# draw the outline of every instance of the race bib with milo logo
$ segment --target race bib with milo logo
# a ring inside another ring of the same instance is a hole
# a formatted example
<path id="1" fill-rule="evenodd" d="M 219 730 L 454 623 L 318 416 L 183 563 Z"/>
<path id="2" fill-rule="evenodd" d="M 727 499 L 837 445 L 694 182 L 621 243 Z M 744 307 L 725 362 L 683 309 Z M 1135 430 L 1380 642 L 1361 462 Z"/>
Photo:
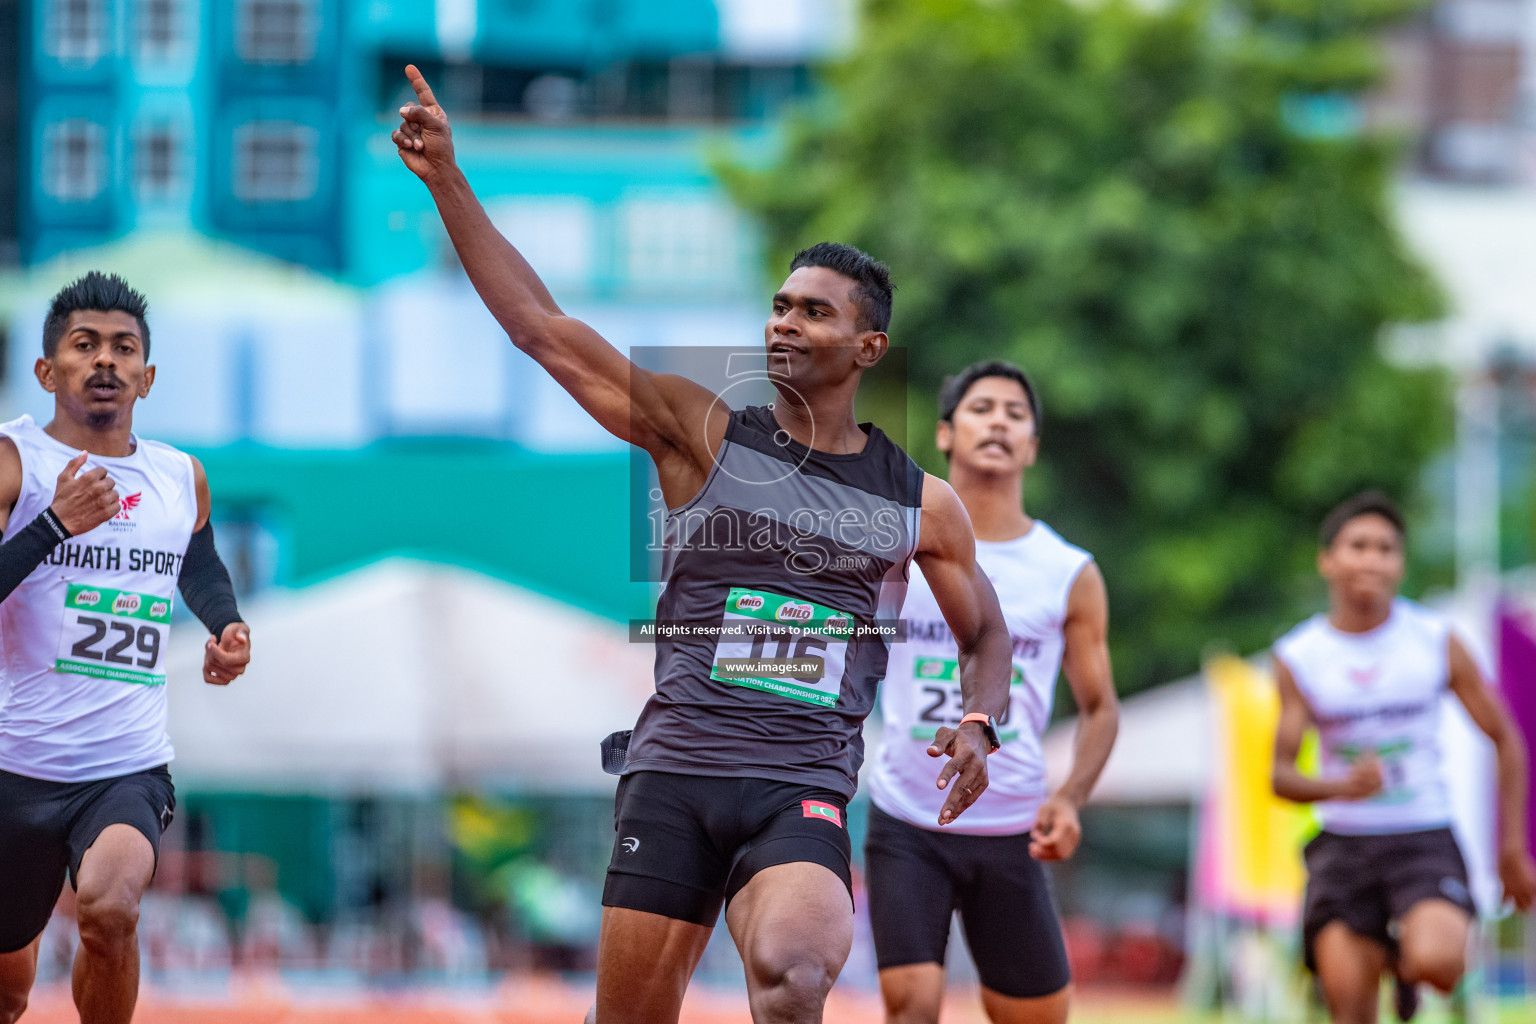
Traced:
<path id="1" fill-rule="evenodd" d="M 54 667 L 58 671 L 145 685 L 163 685 L 167 679 L 160 665 L 170 625 L 172 598 L 70 583 L 66 590 L 64 621 Z"/>
<path id="2" fill-rule="evenodd" d="M 838 703 L 849 641 L 855 633 L 853 616 L 813 602 L 757 590 L 733 587 L 728 593 L 711 670 L 711 678 L 732 685 L 748 687 L 817 706 L 832 707 Z"/>
<path id="3" fill-rule="evenodd" d="M 932 740 L 940 726 L 958 727 L 965 714 L 958 659 L 919 655 L 914 658 L 913 677 L 920 687 L 921 703 L 916 707 L 917 719 L 910 728 L 911 739 Z M 1019 737 L 1019 727 L 1011 721 L 1014 701 L 1024 680 L 1022 669 L 1015 663 L 1012 667 L 1010 683 L 1010 698 L 1002 716 L 996 723 L 999 742 L 1006 743 Z"/>

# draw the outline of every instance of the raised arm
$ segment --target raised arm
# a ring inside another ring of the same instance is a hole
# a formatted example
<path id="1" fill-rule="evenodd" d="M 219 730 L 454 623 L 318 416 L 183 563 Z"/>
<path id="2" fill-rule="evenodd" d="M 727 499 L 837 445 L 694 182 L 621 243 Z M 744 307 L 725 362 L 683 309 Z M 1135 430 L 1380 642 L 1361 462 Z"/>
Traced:
<path id="1" fill-rule="evenodd" d="M 1074 852 L 1082 833 L 1078 812 L 1088 798 L 1111 753 L 1118 729 L 1118 706 L 1107 643 L 1108 610 L 1105 583 L 1095 562 L 1088 562 L 1071 586 L 1063 631 L 1065 644 L 1063 668 L 1079 711 L 1072 767 L 1063 785 L 1041 806 L 1031 844 L 1031 856 L 1045 861 L 1066 859 Z"/>
<path id="2" fill-rule="evenodd" d="M 916 559 L 957 644 L 964 713 L 983 713 L 999 719 L 1007 707 L 1011 662 L 1011 642 L 993 586 L 975 560 L 974 538 L 969 517 L 949 484 L 929 474 L 924 480 L 920 539 Z M 950 755 L 936 780 L 940 790 L 949 785 L 949 795 L 940 811 L 939 824 L 948 824 L 979 797 L 987 785 L 986 758 L 991 749 L 980 723 L 963 723 L 958 730 L 941 726 L 927 752 L 934 757 Z"/>
<path id="3" fill-rule="evenodd" d="M 1527 844 L 1528 759 L 1524 741 L 1499 696 L 1486 685 L 1474 660 L 1459 639 L 1453 635 L 1449 638 L 1450 689 L 1462 703 L 1475 724 L 1493 741 L 1496 749 L 1500 840 L 1499 845 L 1499 870 L 1505 894 L 1521 912 L 1528 910 L 1536 898 L 1536 871 Z"/>
<path id="4" fill-rule="evenodd" d="M 1322 779 L 1303 774 L 1297 766 L 1296 761 L 1306 729 L 1313 721 L 1312 714 L 1289 668 L 1276 656 L 1274 666 L 1280 700 L 1280 713 L 1275 738 L 1272 771 L 1272 789 L 1277 796 L 1295 802 L 1310 802 L 1338 799 L 1363 799 L 1381 791 L 1383 781 L 1380 765 L 1373 757 L 1363 756 L 1352 765 L 1349 773 L 1341 779 Z"/>
<path id="5" fill-rule="evenodd" d="M 680 376 L 654 373 L 636 366 L 588 325 L 564 314 L 531 266 L 493 225 L 455 161 L 451 131 L 446 116 L 420 72 L 412 65 L 405 70 L 419 101 L 400 108 L 402 124 L 391 134 L 403 162 L 429 189 L 464 270 L 484 302 L 516 346 L 531 356 L 609 432 L 648 451 L 655 459 L 668 505 L 691 496 L 701 485 L 724 434 L 728 412 L 707 389 Z"/>

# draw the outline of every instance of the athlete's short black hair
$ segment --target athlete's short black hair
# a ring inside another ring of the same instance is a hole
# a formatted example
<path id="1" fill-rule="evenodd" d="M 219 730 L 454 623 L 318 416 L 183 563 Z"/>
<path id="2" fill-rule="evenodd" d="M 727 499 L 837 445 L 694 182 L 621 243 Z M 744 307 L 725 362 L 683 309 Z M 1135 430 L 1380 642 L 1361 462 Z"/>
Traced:
<path id="1" fill-rule="evenodd" d="M 978 380 L 994 377 L 1009 379 L 1019 383 L 1027 397 L 1038 438 L 1042 423 L 1042 413 L 1040 401 L 1035 388 L 1025 372 L 1013 364 L 998 360 L 987 360 L 971 364 L 955 375 L 946 378 L 940 390 L 939 399 L 939 420 L 952 423 L 953 415 L 969 390 Z"/>
<path id="2" fill-rule="evenodd" d="M 821 242 L 799 252 L 791 261 L 790 271 L 805 267 L 824 267 L 844 276 L 857 283 L 852 293 L 859 310 L 856 326 L 861 330 L 886 331 L 890 320 L 894 287 L 887 266 L 855 247 L 841 243 Z"/>
<path id="3" fill-rule="evenodd" d="M 1366 491 L 1349 498 L 1329 512 L 1323 521 L 1320 532 L 1320 542 L 1323 549 L 1330 548 L 1345 525 L 1353 519 L 1366 515 L 1379 515 L 1393 525 L 1401 541 L 1407 537 L 1404 517 L 1397 503 L 1380 491 Z"/>
<path id="4" fill-rule="evenodd" d="M 78 311 L 126 312 L 137 320 L 146 361 L 149 357 L 150 333 L 146 318 L 148 300 L 118 275 L 93 270 L 60 289 L 52 299 L 43 330 L 43 353 L 46 358 L 53 358 L 66 329 L 71 314 Z"/>

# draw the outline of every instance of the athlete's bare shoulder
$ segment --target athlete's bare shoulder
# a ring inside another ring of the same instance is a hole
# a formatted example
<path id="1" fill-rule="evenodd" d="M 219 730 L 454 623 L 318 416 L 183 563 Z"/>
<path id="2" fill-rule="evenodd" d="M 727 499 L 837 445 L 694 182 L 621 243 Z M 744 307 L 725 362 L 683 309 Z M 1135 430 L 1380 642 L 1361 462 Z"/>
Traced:
<path id="1" fill-rule="evenodd" d="M 199 459 L 187 452 L 187 457 L 190 461 L 193 474 L 193 480 L 197 503 L 197 515 L 193 531 L 199 530 L 207 523 L 211 509 L 211 493 L 205 469 Z"/>
<path id="2" fill-rule="evenodd" d="M 10 513 L 19 497 L 23 478 L 23 467 L 19 451 L 13 440 L 8 435 L 0 434 L 0 530 L 6 525 Z"/>

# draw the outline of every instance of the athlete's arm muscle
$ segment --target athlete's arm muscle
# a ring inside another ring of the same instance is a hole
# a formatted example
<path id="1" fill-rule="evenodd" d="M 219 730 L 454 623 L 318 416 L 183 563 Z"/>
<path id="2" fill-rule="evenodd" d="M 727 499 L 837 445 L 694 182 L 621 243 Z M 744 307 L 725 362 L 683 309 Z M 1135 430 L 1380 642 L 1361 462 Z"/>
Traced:
<path id="1" fill-rule="evenodd" d="M 1340 779 L 1322 779 L 1303 774 L 1295 764 L 1305 732 L 1314 721 L 1312 712 L 1289 669 L 1279 657 L 1272 659 L 1280 698 L 1280 713 L 1275 736 L 1272 772 L 1272 789 L 1278 797 L 1295 802 L 1310 802 L 1338 799 L 1362 799 L 1380 791 L 1383 780 L 1380 765 L 1367 755 L 1356 761 L 1347 775 Z"/>
<path id="2" fill-rule="evenodd" d="M 201 529 L 208 521 L 211 509 L 211 494 L 205 470 L 199 459 L 188 455 L 192 463 L 194 486 L 197 504 L 197 513 L 194 528 L 194 532 Z"/>
<path id="3" fill-rule="evenodd" d="M 9 527 L 9 517 L 19 497 L 23 478 L 23 469 L 20 455 L 13 441 L 8 436 L 0 435 L 0 534 Z"/>
<path id="4" fill-rule="evenodd" d="M 1063 629 L 1064 642 L 1063 669 L 1079 711 L 1072 767 L 1065 782 L 1040 809 L 1031 845 L 1031 854 L 1039 860 L 1059 860 L 1071 856 L 1082 834 L 1077 811 L 1086 802 L 1111 753 L 1118 729 L 1119 710 L 1107 644 L 1108 606 L 1104 580 L 1095 562 L 1088 562 L 1071 586 Z"/>
<path id="5" fill-rule="evenodd" d="M 392 134 L 402 160 L 428 186 L 461 264 L 485 304 L 517 347 L 529 354 L 609 432 L 648 451 L 656 462 L 668 505 L 679 504 L 698 491 L 724 435 L 728 413 L 709 390 L 681 376 L 655 373 L 636 366 L 587 324 L 565 315 L 531 266 L 494 226 L 455 162 L 448 120 L 421 74 L 412 65 L 406 71 L 420 101 L 402 108 L 403 125 Z"/>
<path id="6" fill-rule="evenodd" d="M 1536 870 L 1527 847 L 1526 805 L 1528 781 L 1528 759 L 1524 742 L 1499 695 L 1486 685 L 1475 661 L 1457 637 L 1449 637 L 1449 687 L 1461 702 L 1474 722 L 1494 742 L 1497 760 L 1500 837 L 1500 873 L 1506 896 L 1522 911 L 1529 909 L 1536 898 Z"/>
<path id="7" fill-rule="evenodd" d="M 1000 718 L 1007 705 L 1011 660 L 1011 642 L 996 594 L 975 558 L 974 538 L 969 517 L 950 485 L 935 476 L 924 475 L 920 537 L 915 557 L 957 644 L 963 704 L 966 713 L 979 712 Z M 941 789 L 954 780 L 940 814 L 939 824 L 949 823 L 985 790 L 988 745 L 981 727 L 973 722 L 957 730 L 941 726 L 929 751 L 931 756 L 951 755 L 937 779 Z"/>

